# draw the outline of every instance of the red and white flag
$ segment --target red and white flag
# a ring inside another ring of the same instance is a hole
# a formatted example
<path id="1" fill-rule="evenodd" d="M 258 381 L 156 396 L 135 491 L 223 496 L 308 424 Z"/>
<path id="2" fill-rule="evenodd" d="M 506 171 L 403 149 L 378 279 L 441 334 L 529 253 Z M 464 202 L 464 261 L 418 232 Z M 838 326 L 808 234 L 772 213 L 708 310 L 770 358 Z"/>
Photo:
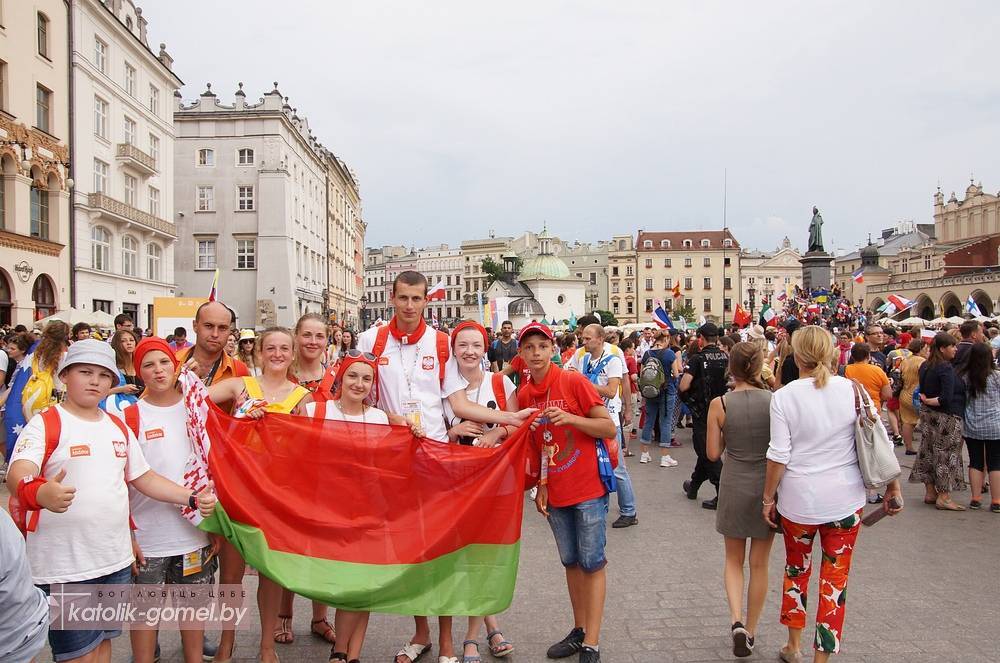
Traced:
<path id="1" fill-rule="evenodd" d="M 446 296 L 444 284 L 443 282 L 439 282 L 427 291 L 426 298 L 427 301 L 444 301 Z"/>

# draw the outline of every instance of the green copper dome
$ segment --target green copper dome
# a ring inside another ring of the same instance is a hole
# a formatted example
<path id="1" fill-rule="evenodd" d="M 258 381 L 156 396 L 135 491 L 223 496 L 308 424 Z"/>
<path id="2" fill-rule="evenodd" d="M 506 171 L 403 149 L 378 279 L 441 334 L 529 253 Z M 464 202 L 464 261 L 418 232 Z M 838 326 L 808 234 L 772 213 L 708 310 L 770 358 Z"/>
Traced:
<path id="1" fill-rule="evenodd" d="M 531 258 L 524 263 L 518 278 L 522 280 L 533 279 L 565 279 L 570 277 L 570 273 L 569 269 L 563 261 L 554 255 L 548 254 L 543 254 L 538 256 Z"/>

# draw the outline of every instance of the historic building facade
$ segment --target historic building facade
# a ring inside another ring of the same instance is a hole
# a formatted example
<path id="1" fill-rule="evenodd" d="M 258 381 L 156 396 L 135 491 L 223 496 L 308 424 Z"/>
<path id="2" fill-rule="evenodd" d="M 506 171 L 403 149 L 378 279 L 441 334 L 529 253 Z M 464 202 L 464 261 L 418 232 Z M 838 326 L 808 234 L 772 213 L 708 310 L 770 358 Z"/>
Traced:
<path id="1" fill-rule="evenodd" d="M 428 302 L 425 314 L 429 322 L 434 316 L 442 324 L 453 325 L 462 319 L 463 294 L 462 283 L 464 272 L 464 263 L 461 248 L 451 248 L 446 244 L 415 250 L 412 254 L 415 270 L 423 274 L 428 280 L 429 288 L 441 284 L 444 288 L 444 299 Z"/>
<path id="2" fill-rule="evenodd" d="M 248 104 L 241 83 L 232 104 L 220 103 L 210 86 L 193 103 L 186 105 L 178 98 L 174 116 L 176 136 L 175 159 L 175 200 L 179 234 L 175 268 L 179 296 L 207 296 L 216 269 L 220 270 L 219 297 L 238 313 L 241 327 L 292 326 L 303 312 L 325 312 L 329 274 L 329 219 L 326 153 L 306 122 L 279 92 L 277 84 L 256 103 Z"/>
<path id="3" fill-rule="evenodd" d="M 777 299 L 781 294 L 792 295 L 796 286 L 802 286 L 802 267 L 800 261 L 801 255 L 791 244 L 789 238 L 785 237 L 780 246 L 771 251 L 741 250 L 739 259 L 740 291 L 739 298 L 745 309 L 753 313 L 761 310 L 765 304 L 777 309 L 783 308 L 783 302 Z"/>
<path id="4" fill-rule="evenodd" d="M 463 261 L 462 318 L 467 319 L 480 320 L 482 313 L 481 302 L 486 300 L 485 294 L 489 285 L 488 275 L 482 271 L 482 261 L 489 257 L 498 264 L 502 264 L 502 259 L 514 238 L 506 236 L 497 237 L 491 232 L 489 238 L 464 241 L 460 245 Z"/>
<path id="5" fill-rule="evenodd" d="M 174 295 L 174 248 L 177 238 L 173 201 L 174 135 L 172 93 L 184 83 L 172 72 L 172 60 L 162 44 L 156 54 L 149 48 L 146 20 L 130 0 L 74 0 L 72 72 L 74 88 L 74 136 L 72 148 L 76 177 L 73 200 L 75 307 L 129 315 L 138 327 L 151 327 L 153 298 Z"/>
<path id="6" fill-rule="evenodd" d="M 66 2 L 58 0 L 35 0 L 31 2 L 4 2 L 0 37 L 0 324 L 28 324 L 68 307 L 71 301 L 71 245 L 70 190 L 73 185 L 70 169 L 68 15 Z"/>
<path id="7" fill-rule="evenodd" d="M 363 271 L 364 289 L 362 304 L 360 330 L 366 329 L 374 322 L 380 320 L 387 321 L 391 316 L 390 312 L 391 281 L 386 279 L 386 263 L 407 254 L 407 248 L 400 245 L 365 249 L 365 263 Z"/>
<path id="8" fill-rule="evenodd" d="M 833 280 L 845 297 L 854 304 L 861 305 L 866 304 L 868 288 L 883 285 L 888 277 L 884 275 L 892 271 L 891 266 L 900 254 L 915 249 L 930 248 L 933 252 L 935 227 L 930 224 L 916 224 L 907 220 L 884 230 L 874 241 L 869 237 L 869 244 L 851 252 L 835 257 Z M 852 274 L 864 265 L 861 284 L 855 281 Z M 862 265 L 866 252 L 872 257 L 877 257 L 877 261 Z M 877 251 L 873 256 L 870 246 L 876 247 Z"/>
<path id="9" fill-rule="evenodd" d="M 364 291 L 364 262 L 363 251 L 366 225 L 362 218 L 360 193 L 355 175 L 339 157 L 324 149 L 322 153 L 327 176 L 326 189 L 327 200 L 328 254 L 328 289 L 327 304 L 331 321 L 355 330 L 360 324 L 360 301 Z"/>
<path id="10" fill-rule="evenodd" d="M 635 238 L 631 235 L 617 235 L 612 238 L 609 248 L 608 259 L 608 293 L 610 310 L 621 324 L 635 323 L 639 321 L 636 303 L 637 299 L 636 285 L 636 263 L 637 257 L 635 245 Z"/>

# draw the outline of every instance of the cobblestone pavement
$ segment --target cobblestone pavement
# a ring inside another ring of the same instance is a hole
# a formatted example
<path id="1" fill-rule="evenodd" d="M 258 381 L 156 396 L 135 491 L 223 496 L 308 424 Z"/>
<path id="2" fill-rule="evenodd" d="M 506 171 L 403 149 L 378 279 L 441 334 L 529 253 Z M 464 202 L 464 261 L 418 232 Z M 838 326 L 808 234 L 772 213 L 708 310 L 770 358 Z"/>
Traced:
<path id="1" fill-rule="evenodd" d="M 988 511 L 941 512 L 922 504 L 922 485 L 904 484 L 905 511 L 862 532 L 854 557 L 842 654 L 832 658 L 838 663 L 875 662 L 984 662 L 1000 660 L 1000 640 L 996 625 L 997 560 L 1000 549 L 1000 518 Z M 608 597 L 601 643 L 602 660 L 612 663 L 656 663 L 730 660 L 728 611 L 722 582 L 723 541 L 714 529 L 714 515 L 683 496 L 680 485 L 695 464 L 688 429 L 678 435 L 685 445 L 672 455 L 681 463 L 678 468 L 661 468 L 655 463 L 639 465 L 637 456 L 627 460 L 637 491 L 639 526 L 618 530 L 608 529 Z M 545 661 L 545 649 L 573 626 L 563 576 L 550 531 L 531 504 L 526 503 L 519 574 L 513 604 L 500 621 L 506 635 L 516 645 L 516 652 L 506 660 L 524 663 Z M 771 582 L 754 656 L 750 660 L 775 661 L 786 631 L 777 623 L 784 548 L 776 538 L 770 564 Z M 412 619 L 385 615 L 371 617 L 363 660 L 386 662 L 412 633 Z M 309 634 L 310 609 L 307 600 L 296 599 L 295 643 L 277 647 L 284 662 L 326 661 L 330 648 Z M 236 655 L 237 661 L 256 661 L 258 629 L 238 633 Z M 162 634 L 163 662 L 182 661 L 177 633 Z M 127 662 L 130 651 L 125 637 L 114 640 L 114 661 Z M 458 619 L 454 630 L 457 654 L 464 634 L 464 620 Z M 247 577 L 245 584 L 251 597 L 257 578 Z M 608 523 L 618 515 L 614 498 Z M 967 502 L 968 492 L 955 494 L 958 501 Z M 423 661 L 436 661 L 436 647 Z M 802 639 L 811 642 L 811 622 Z M 706 484 L 701 497 L 712 496 Z M 817 579 L 812 578 L 811 593 L 816 591 Z M 492 660 L 484 646 L 483 661 Z M 39 660 L 52 660 L 46 651 Z"/>

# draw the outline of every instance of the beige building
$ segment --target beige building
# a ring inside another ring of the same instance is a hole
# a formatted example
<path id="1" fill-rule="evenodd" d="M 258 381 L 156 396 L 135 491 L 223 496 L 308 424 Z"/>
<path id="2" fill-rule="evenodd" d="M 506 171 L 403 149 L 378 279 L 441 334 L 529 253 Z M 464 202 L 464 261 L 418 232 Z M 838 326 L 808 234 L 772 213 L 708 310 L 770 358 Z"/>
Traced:
<path id="1" fill-rule="evenodd" d="M 892 265 L 900 253 L 914 250 L 921 251 L 928 250 L 933 252 L 934 240 L 934 227 L 929 224 L 917 224 L 907 221 L 882 231 L 881 236 L 874 240 L 869 237 L 869 244 L 854 251 L 835 257 L 833 280 L 845 297 L 855 304 L 862 304 L 866 302 L 869 287 L 883 285 L 888 279 L 888 273 L 892 271 Z M 865 265 L 861 283 L 854 282 L 853 273 L 861 267 L 866 254 L 878 260 L 871 260 Z M 877 252 L 873 254 L 869 246 L 876 246 Z"/>
<path id="2" fill-rule="evenodd" d="M 406 255 L 409 251 L 405 246 L 397 245 L 374 248 L 367 248 L 365 252 L 365 262 L 363 272 L 363 282 L 364 292 L 362 302 L 360 330 L 366 329 L 377 320 L 389 321 L 391 279 L 387 280 L 386 263 L 396 258 Z"/>
<path id="3" fill-rule="evenodd" d="M 330 320 L 351 329 L 357 329 L 361 322 L 360 307 L 361 297 L 364 293 L 364 261 L 362 255 L 366 225 L 362 218 L 360 190 L 355 175 L 341 159 L 328 150 L 322 149 L 323 159 L 326 166 L 328 279 L 327 302 Z"/>
<path id="4" fill-rule="evenodd" d="M 718 323 L 730 322 L 735 309 L 740 273 L 740 246 L 728 230 L 704 231 L 700 230 L 669 232 L 639 231 L 637 241 L 637 296 L 640 319 L 647 318 L 655 305 L 655 300 L 661 300 L 668 311 L 673 309 L 677 301 L 693 310 L 695 317 Z M 671 295 L 675 282 L 680 282 L 682 298 L 676 301 Z"/>
<path id="5" fill-rule="evenodd" d="M 462 285 L 464 264 L 461 248 L 451 248 L 446 244 L 416 250 L 411 255 L 414 260 L 415 269 L 426 277 L 430 288 L 443 283 L 446 298 L 428 303 L 425 314 L 429 322 L 435 314 L 440 323 L 453 325 L 462 319 L 463 292 Z"/>
<path id="6" fill-rule="evenodd" d="M 934 214 L 935 234 L 938 240 L 945 243 L 972 239 L 977 237 L 1000 234 L 1000 192 L 996 195 L 985 193 L 981 184 L 969 183 L 963 200 L 959 201 L 953 191 L 947 202 L 939 188 L 934 197 Z"/>
<path id="7" fill-rule="evenodd" d="M 60 0 L 3 1 L 0 34 L 0 323 L 31 325 L 33 321 L 71 306 L 71 228 L 70 203 L 69 106 L 68 14 L 66 3 Z"/>
<path id="8" fill-rule="evenodd" d="M 480 321 L 482 309 L 479 304 L 480 298 L 486 302 L 486 294 L 489 284 L 488 275 L 483 272 L 481 267 L 482 261 L 488 257 L 493 259 L 497 264 L 502 264 L 502 259 L 514 238 L 505 236 L 497 237 L 491 232 L 489 237 L 485 239 L 462 241 L 461 246 L 461 252 L 463 263 L 462 277 L 463 281 L 462 296 L 462 318 Z"/>
<path id="9" fill-rule="evenodd" d="M 617 235 L 612 238 L 609 246 L 608 261 L 608 294 L 610 310 L 621 324 L 635 323 L 639 321 L 637 309 L 636 274 L 636 263 L 637 257 L 634 237 L 630 235 Z"/>
<path id="10" fill-rule="evenodd" d="M 739 260 L 740 290 L 739 298 L 745 309 L 754 313 L 759 312 L 766 303 L 776 310 L 782 309 L 784 302 L 777 299 L 782 293 L 790 296 L 796 286 L 802 286 L 802 266 L 800 262 L 801 255 L 791 244 L 789 238 L 785 237 L 780 246 L 771 251 L 741 250 Z"/>

